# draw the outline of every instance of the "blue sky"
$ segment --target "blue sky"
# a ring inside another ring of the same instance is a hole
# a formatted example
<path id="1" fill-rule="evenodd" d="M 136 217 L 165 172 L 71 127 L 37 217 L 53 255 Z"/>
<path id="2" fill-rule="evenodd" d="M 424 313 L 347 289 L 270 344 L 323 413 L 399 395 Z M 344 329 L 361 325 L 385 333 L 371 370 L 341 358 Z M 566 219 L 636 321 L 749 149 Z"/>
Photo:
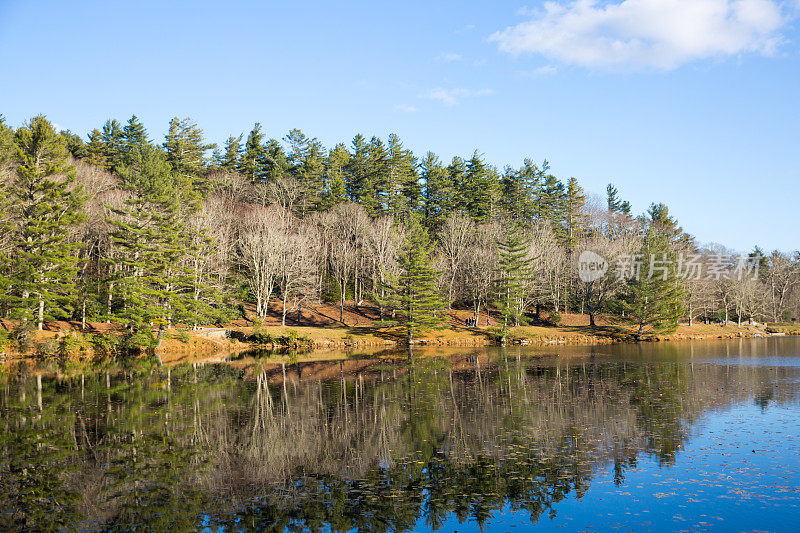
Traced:
<path id="1" fill-rule="evenodd" d="M 758 243 L 766 249 L 796 250 L 797 197 L 795 186 L 800 180 L 800 47 L 799 0 L 637 0 L 528 2 L 283 2 L 279 3 L 209 2 L 29 2 L 0 0 L 0 110 L 15 127 L 34 114 L 44 113 L 59 126 L 83 134 L 110 118 L 126 119 L 135 112 L 155 138 L 161 139 L 171 116 L 191 116 L 214 142 L 250 129 L 258 120 L 269 135 L 279 138 L 295 126 L 327 145 L 350 141 L 356 133 L 385 137 L 395 131 L 419 155 L 430 149 L 446 160 L 479 149 L 491 164 L 519 166 L 524 157 L 548 161 L 559 178 L 577 177 L 588 191 L 601 194 L 611 181 L 640 213 L 653 201 L 664 201 L 686 229 L 703 242 L 715 241 L 743 251 Z"/>

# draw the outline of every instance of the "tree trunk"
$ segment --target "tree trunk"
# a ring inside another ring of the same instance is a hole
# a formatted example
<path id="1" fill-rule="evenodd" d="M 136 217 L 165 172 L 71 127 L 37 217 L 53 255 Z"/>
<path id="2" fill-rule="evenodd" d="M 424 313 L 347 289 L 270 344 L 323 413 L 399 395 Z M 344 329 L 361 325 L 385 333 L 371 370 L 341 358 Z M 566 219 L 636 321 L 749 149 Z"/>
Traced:
<path id="1" fill-rule="evenodd" d="M 42 331 L 43 327 L 44 309 L 44 302 L 43 298 L 39 297 L 38 314 L 38 331 Z"/>

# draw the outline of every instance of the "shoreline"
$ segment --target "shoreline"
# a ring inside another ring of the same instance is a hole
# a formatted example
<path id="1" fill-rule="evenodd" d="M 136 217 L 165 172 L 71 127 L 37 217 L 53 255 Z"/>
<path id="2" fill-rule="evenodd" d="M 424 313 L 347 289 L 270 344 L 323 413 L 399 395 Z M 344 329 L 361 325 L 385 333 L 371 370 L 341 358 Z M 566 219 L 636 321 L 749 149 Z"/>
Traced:
<path id="1" fill-rule="evenodd" d="M 167 360 L 189 356 L 212 357 L 216 355 L 260 351 L 299 351 L 303 352 L 372 349 L 398 350 L 406 346 L 403 332 L 397 327 L 363 326 L 341 327 L 277 326 L 253 327 L 234 326 L 225 328 L 200 328 L 195 331 L 169 329 L 160 347 L 152 352 Z M 104 332 L 90 331 L 51 331 L 34 332 L 33 342 L 38 348 L 23 354 L 0 346 L 0 361 L 61 359 L 66 360 L 100 360 L 114 357 L 98 348 L 97 338 L 112 340 L 121 338 L 120 332 L 107 327 Z M 605 325 L 594 328 L 587 326 L 521 326 L 509 329 L 507 346 L 531 346 L 570 345 L 587 346 L 637 342 L 629 328 L 624 325 Z M 691 326 L 681 324 L 675 333 L 667 334 L 650 334 L 640 342 L 667 342 L 697 340 L 726 340 L 742 338 L 763 338 L 800 335 L 800 331 L 791 326 L 779 327 L 696 324 Z M 427 332 L 414 341 L 413 347 L 472 347 L 499 346 L 494 333 L 489 328 L 453 326 Z M 61 353 L 41 354 L 41 346 L 46 343 L 61 348 Z M 255 337 L 265 342 L 254 342 Z"/>

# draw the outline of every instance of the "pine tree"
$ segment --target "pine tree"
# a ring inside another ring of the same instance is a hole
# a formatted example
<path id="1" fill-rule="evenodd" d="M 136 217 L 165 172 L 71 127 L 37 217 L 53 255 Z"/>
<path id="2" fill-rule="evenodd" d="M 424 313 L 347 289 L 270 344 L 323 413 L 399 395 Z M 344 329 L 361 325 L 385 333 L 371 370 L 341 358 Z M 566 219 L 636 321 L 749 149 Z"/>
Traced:
<path id="1" fill-rule="evenodd" d="M 571 251 L 576 241 L 583 236 L 589 223 L 589 216 L 583 210 L 586 203 L 586 196 L 584 191 L 575 178 L 571 177 L 568 181 L 565 199 L 565 210 L 566 242 L 568 251 Z"/>
<path id="2" fill-rule="evenodd" d="M 219 156 L 215 162 L 220 169 L 231 173 L 236 172 L 239 166 L 242 155 L 242 148 L 241 144 L 242 138 L 242 134 L 237 137 L 231 136 L 225 141 L 224 153 Z"/>
<path id="3" fill-rule="evenodd" d="M 388 168 L 387 181 L 385 189 L 386 195 L 385 208 L 388 213 L 398 218 L 403 218 L 420 207 L 421 189 L 416 171 L 416 159 L 411 151 L 404 148 L 402 143 L 396 134 L 390 134 L 388 142 L 387 164 Z"/>
<path id="4" fill-rule="evenodd" d="M 81 210 L 84 199 L 80 187 L 71 188 L 75 178 L 74 167 L 67 164 L 68 154 L 63 137 L 57 135 L 49 121 L 43 116 L 37 116 L 16 131 L 14 161 L 17 165 L 15 178 L 8 190 L 11 214 L 14 221 L 14 248 L 9 288 L 16 297 L 17 314 L 27 321 L 35 313 L 39 329 L 47 317 L 62 319 L 70 318 L 73 310 L 74 280 L 77 272 L 75 251 L 81 245 L 70 241 L 70 229 L 85 219 Z"/>
<path id="5" fill-rule="evenodd" d="M 290 165 L 287 156 L 283 147 L 276 139 L 271 139 L 264 144 L 261 156 L 257 161 L 258 172 L 264 182 L 272 182 L 288 174 Z"/>
<path id="6" fill-rule="evenodd" d="M 504 341 L 509 325 L 518 326 L 524 313 L 525 303 L 533 277 L 533 260 L 529 253 L 530 247 L 521 230 L 513 226 L 509 226 L 506 230 L 502 241 L 498 242 L 498 276 L 494 283 L 497 296 L 495 304 L 503 319 L 502 337 Z"/>
<path id="7" fill-rule="evenodd" d="M 0 113 L 0 170 L 12 159 L 14 152 L 14 131 L 10 127 L 6 125 L 4 116 Z"/>
<path id="8" fill-rule="evenodd" d="M 453 186 L 449 174 L 442 165 L 438 157 L 429 151 L 423 159 L 421 164 L 424 187 L 423 209 L 425 223 L 431 234 L 437 234 L 443 225 L 444 221 L 454 208 L 453 201 Z"/>
<path id="9" fill-rule="evenodd" d="M 440 274 L 431 266 L 432 246 L 427 233 L 416 217 L 412 216 L 409 220 L 404 243 L 399 258 L 400 273 L 391 284 L 392 305 L 401 316 L 400 321 L 405 329 L 407 342 L 411 345 L 415 336 L 423 329 L 439 327 L 446 317 L 445 311 L 446 307 L 436 287 L 436 281 Z"/>
<path id="10" fill-rule="evenodd" d="M 518 170 L 507 168 L 501 181 L 502 195 L 506 212 L 511 219 L 520 223 L 528 223 L 533 221 L 536 215 L 534 199 L 542 184 L 542 172 L 536 164 L 530 159 L 526 157 L 522 167 Z"/>
<path id="11" fill-rule="evenodd" d="M 323 210 L 329 209 L 336 205 L 347 201 L 347 193 L 346 189 L 347 175 L 346 169 L 349 163 L 350 155 L 346 147 L 340 143 L 330 150 L 325 162 L 324 189 L 319 207 Z"/>
<path id="12" fill-rule="evenodd" d="M 289 174 L 295 178 L 301 185 L 302 193 L 299 204 L 299 213 L 302 217 L 306 212 L 317 209 L 323 189 L 324 161 L 323 148 L 320 142 L 314 138 L 309 138 L 298 129 L 292 129 L 284 140 L 289 144 L 288 167 Z"/>
<path id="13" fill-rule="evenodd" d="M 496 170 L 487 166 L 476 149 L 466 166 L 466 172 L 461 195 L 464 199 L 466 211 L 477 224 L 491 220 L 495 215 L 496 196 L 499 186 L 499 181 Z"/>
<path id="14" fill-rule="evenodd" d="M 82 139 L 77 135 L 68 130 L 63 130 L 58 133 L 64 140 L 64 145 L 71 156 L 76 159 L 84 159 L 87 155 L 86 147 Z"/>
<path id="15" fill-rule="evenodd" d="M 668 235 L 655 225 L 651 225 L 645 238 L 640 253 L 647 265 L 640 274 L 629 279 L 619 299 L 622 309 L 637 327 L 636 340 L 641 340 L 647 326 L 653 333 L 673 332 L 677 329 L 678 321 L 684 314 L 684 292 L 677 274 L 675 256 L 670 250 Z"/>
<path id="16" fill-rule="evenodd" d="M 110 164 L 106 157 L 106 153 L 103 136 L 99 129 L 94 128 L 88 135 L 89 142 L 86 145 L 86 149 L 87 153 L 86 158 L 86 162 L 90 164 L 106 170 L 110 167 Z"/>
<path id="17" fill-rule="evenodd" d="M 191 269 L 192 257 L 202 252 L 206 238 L 189 227 L 187 220 L 200 206 L 203 194 L 192 186 L 192 177 L 174 170 L 163 151 L 148 144 L 133 152 L 130 164 L 120 168 L 121 185 L 131 195 L 122 209 L 117 209 L 109 222 L 113 225 L 112 240 L 121 255 L 115 261 L 117 269 L 112 282 L 116 291 L 116 315 L 126 326 L 129 332 L 138 336 L 138 341 L 145 345 L 151 341 L 150 326 L 157 324 L 162 327 L 177 321 L 196 323 L 201 319 L 203 309 L 197 297 L 203 290 Z"/>
<path id="18" fill-rule="evenodd" d="M 109 170 L 114 171 L 123 163 L 124 146 L 123 133 L 122 129 L 118 121 L 114 120 L 109 120 L 104 124 L 101 136 L 103 147 L 103 156 L 105 159 Z"/>
<path id="19" fill-rule="evenodd" d="M 627 201 L 623 201 L 618 198 L 618 190 L 612 184 L 608 184 L 606 189 L 607 193 L 607 200 L 608 210 L 611 212 L 618 212 L 626 215 L 630 215 L 631 209 L 631 204 Z"/>
<path id="20" fill-rule="evenodd" d="M 206 152 L 214 147 L 214 144 L 205 144 L 202 130 L 189 118 L 179 119 L 175 116 L 170 122 L 164 145 L 167 160 L 175 171 L 188 176 L 198 176 L 204 171 L 207 164 Z"/>
<path id="21" fill-rule="evenodd" d="M 248 135 L 245 145 L 244 151 L 239 161 L 237 170 L 241 174 L 249 178 L 254 183 L 260 181 L 264 178 L 263 171 L 263 164 L 265 153 L 265 149 L 263 145 L 264 136 L 262 132 L 260 123 L 255 123 L 254 127 Z"/>
<path id="22" fill-rule="evenodd" d="M 467 167 L 466 163 L 461 157 L 455 156 L 447 167 L 447 171 L 448 181 L 451 188 L 450 204 L 452 209 L 467 213 L 467 199 L 466 195 L 467 187 L 467 180 L 466 173 Z"/>
<path id="23" fill-rule="evenodd" d="M 126 162 L 131 153 L 148 143 L 148 136 L 145 127 L 138 119 L 136 115 L 132 115 L 122 130 L 122 148 L 125 155 Z"/>
<path id="24" fill-rule="evenodd" d="M 379 196 L 380 190 L 378 180 L 382 173 L 385 160 L 385 150 L 380 140 L 375 137 L 368 143 L 362 134 L 357 134 L 353 140 L 353 150 L 347 168 L 347 174 L 349 178 L 347 185 L 347 190 L 351 200 L 361 204 L 371 216 L 377 216 L 381 211 Z"/>

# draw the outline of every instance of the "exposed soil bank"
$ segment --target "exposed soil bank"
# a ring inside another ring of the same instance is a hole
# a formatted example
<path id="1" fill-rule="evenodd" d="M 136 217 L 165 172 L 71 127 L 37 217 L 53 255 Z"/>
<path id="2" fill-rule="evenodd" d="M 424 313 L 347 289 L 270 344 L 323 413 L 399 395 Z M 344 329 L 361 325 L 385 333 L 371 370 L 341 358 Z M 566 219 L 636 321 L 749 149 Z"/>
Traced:
<path id="1" fill-rule="evenodd" d="M 273 350 L 286 348 L 310 350 L 389 349 L 405 345 L 405 335 L 401 328 L 380 324 L 375 309 L 364 306 L 358 307 L 350 306 L 345 323 L 321 319 L 331 313 L 330 309 L 306 311 L 307 319 L 298 324 L 283 326 L 273 317 L 253 327 L 252 321 L 240 320 L 226 327 L 204 327 L 193 330 L 170 328 L 157 351 L 164 361 L 180 360 L 190 356 L 208 357 L 218 353 L 232 353 L 257 349 Z M 31 349 L 21 355 L 10 341 L 0 348 L 0 353 L 7 358 L 18 358 L 22 356 L 55 357 L 74 359 L 102 358 L 107 345 L 118 341 L 125 332 L 117 325 L 91 322 L 83 329 L 79 323 L 55 322 L 47 323 L 44 331 L 31 333 Z M 632 326 L 616 319 L 601 316 L 597 328 L 590 328 L 587 315 L 565 314 L 558 326 L 545 324 L 510 328 L 506 344 L 529 345 L 591 345 L 621 342 L 635 342 Z M 449 321 L 443 329 L 429 331 L 414 341 L 417 346 L 482 346 L 498 344 L 496 318 L 483 316 L 479 327 L 465 327 L 465 320 L 473 315 L 469 311 L 455 310 L 449 312 Z M 729 324 L 725 326 L 696 324 L 692 326 L 681 325 L 675 333 L 650 335 L 645 341 L 667 341 L 744 338 L 800 334 L 800 328 L 793 325 L 762 326 Z M 17 326 L 13 321 L 0 320 L 0 328 L 11 334 Z"/>

